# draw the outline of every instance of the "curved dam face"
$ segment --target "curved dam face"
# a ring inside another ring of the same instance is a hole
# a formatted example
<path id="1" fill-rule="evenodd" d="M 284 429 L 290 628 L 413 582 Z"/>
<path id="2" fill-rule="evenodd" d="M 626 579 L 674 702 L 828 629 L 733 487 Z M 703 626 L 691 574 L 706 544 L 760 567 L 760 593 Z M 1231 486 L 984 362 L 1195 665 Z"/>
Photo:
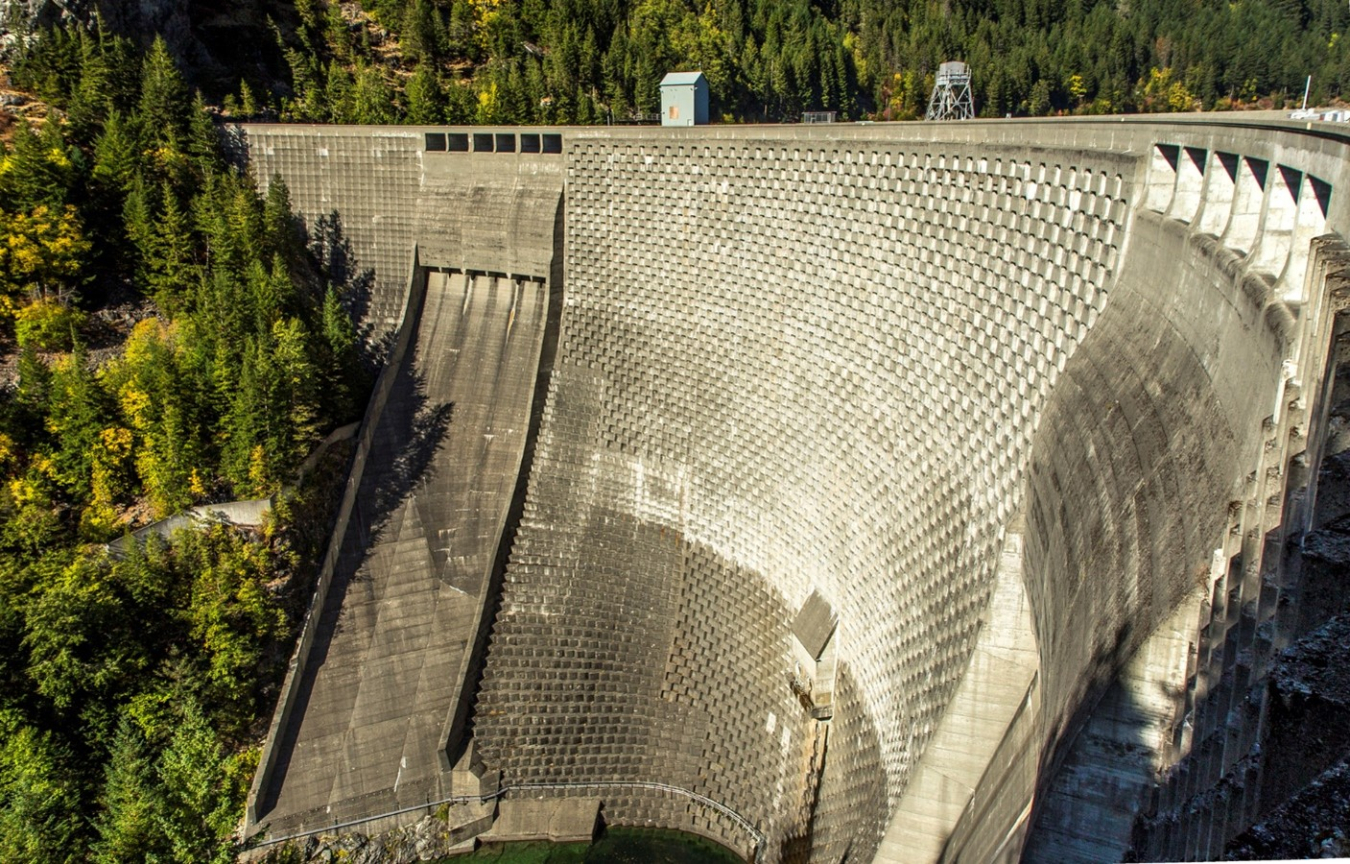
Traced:
<path id="1" fill-rule="evenodd" d="M 1197 634 L 1226 626 L 1277 629 L 1278 561 L 1269 539 L 1294 531 L 1315 491 L 1294 467 L 1317 461 L 1330 340 L 1340 302 L 1327 281 L 1338 255 L 1345 214 L 1335 190 L 1347 178 L 1342 141 L 1302 130 L 1190 121 L 663 129 L 461 130 L 242 126 L 242 137 L 258 177 L 282 176 L 310 221 L 335 209 L 358 262 L 375 269 L 372 328 L 391 327 L 413 264 L 461 279 L 537 279 L 555 298 L 521 484 L 480 618 L 449 642 L 479 659 L 455 665 L 468 716 L 446 717 L 441 781 L 420 774 L 424 799 L 455 797 L 468 762 L 497 779 L 492 795 L 599 798 L 606 822 L 691 829 L 767 861 L 1016 859 L 1068 745 L 1113 677 L 1164 622 L 1179 617 Z M 346 750 L 345 819 L 385 817 L 409 802 L 360 787 L 370 768 Z M 249 822 L 262 825 L 291 782 L 264 759 Z M 274 763 L 309 721 L 299 701 L 273 724 Z M 455 513 L 421 527 L 455 560 Z M 307 666 L 315 693 L 347 673 L 320 659 Z M 1203 680 L 1182 658 L 1177 694 Z M 418 370 L 439 362 L 419 346 Z"/>

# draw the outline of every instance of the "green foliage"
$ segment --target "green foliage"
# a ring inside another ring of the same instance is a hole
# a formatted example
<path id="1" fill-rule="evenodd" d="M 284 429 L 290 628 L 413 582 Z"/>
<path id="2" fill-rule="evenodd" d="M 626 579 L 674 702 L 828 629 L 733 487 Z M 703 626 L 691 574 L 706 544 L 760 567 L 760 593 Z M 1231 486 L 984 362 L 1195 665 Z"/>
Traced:
<path id="1" fill-rule="evenodd" d="M 163 812 L 157 821 L 167 838 L 172 860 L 186 864 L 225 864 L 235 859 L 228 838 L 237 818 L 236 808 L 244 790 L 239 787 L 240 774 L 231 763 L 239 759 L 225 755 L 218 737 L 193 699 L 185 702 L 167 745 L 159 757 L 156 773 L 163 799 Z"/>
<path id="2" fill-rule="evenodd" d="M 32 346 L 45 351 L 71 350 L 80 329 L 84 326 L 87 316 L 83 311 L 56 300 L 38 299 L 17 311 L 15 317 L 16 338 L 22 349 Z"/>
<path id="3" fill-rule="evenodd" d="M 42 36 L 16 65 L 15 78 L 41 90 L 59 109 L 39 130 L 23 126 L 0 158 L 0 290 L 20 346 L 17 387 L 0 396 L 0 813 L 0 864 L 11 861 L 226 861 L 256 752 L 252 745 L 267 686 L 277 680 L 300 609 L 283 587 L 297 567 L 285 506 L 261 537 L 221 526 L 126 545 L 124 558 L 109 557 L 102 545 L 151 517 L 170 515 L 193 503 L 275 494 L 326 430 L 353 419 L 365 396 L 354 326 L 343 305 L 346 284 L 312 254 L 283 183 L 273 181 L 261 197 L 251 178 L 227 164 L 205 100 L 190 95 L 165 44 L 158 39 L 143 58 L 103 30 L 72 27 Z M 77 337 L 86 316 L 114 291 L 151 300 L 151 313 L 133 326 L 119 352 L 94 362 Z M 347 119 L 387 117 L 394 100 L 383 68 L 367 63 L 337 102 Z M 305 529 L 306 562 L 320 556 Z"/>
<path id="4" fill-rule="evenodd" d="M 421 125 L 436 125 L 445 119 L 444 103 L 445 99 L 443 87 L 433 64 L 424 62 L 419 65 L 406 88 L 407 116 L 408 122 Z"/>
<path id="5" fill-rule="evenodd" d="M 163 794 L 157 782 L 152 746 L 142 729 L 127 716 L 120 722 L 106 767 L 100 798 L 101 810 L 95 823 L 99 838 L 93 846 L 91 857 L 95 864 L 116 864 L 136 860 L 165 860 L 168 856 L 168 843 L 161 826 L 165 820 Z"/>
<path id="6" fill-rule="evenodd" d="M 0 860 L 6 864 L 59 864 L 78 861 L 78 839 L 80 835 L 79 788 L 72 769 L 70 753 L 52 733 L 40 731 L 9 711 L 0 712 Z"/>
<path id="7" fill-rule="evenodd" d="M 389 86 L 380 67 L 374 66 L 359 66 L 352 92 L 352 105 L 350 114 L 344 118 L 334 118 L 336 122 L 347 122 L 365 125 L 374 125 L 392 123 L 396 118 L 393 102 L 393 91 Z"/>
<path id="8" fill-rule="evenodd" d="M 50 475 L 57 484 L 77 500 L 89 497 L 94 450 L 110 410 L 110 400 L 90 369 L 83 347 L 77 343 L 75 351 L 56 363 L 51 380 L 46 427 L 51 444 Z"/>
<path id="9" fill-rule="evenodd" d="M 246 705 L 255 681 L 255 671 L 261 661 L 263 646 L 285 634 L 286 618 L 271 601 L 264 589 L 275 563 L 262 547 L 244 542 L 235 534 L 218 527 L 205 532 L 187 533 L 175 540 L 175 552 L 186 571 L 193 576 L 190 609 L 191 634 L 207 662 L 207 678 L 212 696 L 223 706 Z"/>
<path id="10" fill-rule="evenodd" d="M 126 631 L 137 626 L 130 618 L 129 598 L 119 588 L 114 574 L 91 559 L 79 557 L 52 579 L 36 585 L 32 606 L 25 615 L 26 633 L 24 644 L 30 656 L 29 672 L 38 693 L 64 714 L 76 716 L 93 700 L 106 699 L 123 689 L 153 663 L 142 642 Z"/>
<path id="11" fill-rule="evenodd" d="M 12 145 L 0 161 L 0 199 L 9 212 L 27 212 L 39 207 L 60 211 L 70 199 L 82 158 L 68 148 L 58 124 L 48 123 L 38 132 L 25 122 L 19 125 Z"/>
<path id="12" fill-rule="evenodd" d="M 349 21 L 334 2 L 317 4 L 283 43 L 292 85 L 279 91 L 285 117 L 310 121 L 367 122 L 366 117 L 390 117 L 354 108 L 349 96 L 363 69 L 392 63 L 388 50 L 370 51 L 371 32 L 391 31 L 404 61 L 433 70 L 443 81 L 469 70 L 470 111 L 456 107 L 453 89 L 441 112 L 453 122 L 575 123 L 621 120 L 658 109 L 660 78 L 671 70 L 700 68 L 709 79 L 713 114 L 739 120 L 796 120 L 804 110 L 836 110 L 845 118 L 907 119 L 922 115 L 938 63 L 951 59 L 967 60 L 974 74 L 977 108 L 983 114 L 1173 110 L 1237 106 L 1294 98 L 1307 71 L 1314 75 L 1314 100 L 1339 95 L 1350 83 L 1350 58 L 1340 40 L 1350 23 L 1350 7 L 1327 0 L 1179 4 L 1173 0 L 1038 2 L 1027 0 L 964 0 L 940 5 L 923 0 L 720 0 L 711 4 L 678 0 L 537 0 L 506 4 L 487 0 L 364 0 L 374 22 Z M 432 75 L 401 77 L 388 68 L 382 80 L 403 83 L 402 120 L 419 124 L 437 113 L 426 100 Z M 1172 76 L 1160 93 L 1154 73 Z"/>
<path id="13" fill-rule="evenodd" d="M 0 302 L 8 312 L 19 304 L 24 296 L 65 298 L 71 295 L 80 277 L 92 245 L 84 238 L 77 210 L 69 205 L 60 210 L 49 210 L 48 205 L 37 205 L 31 212 L 8 214 L 0 209 Z"/>
<path id="14" fill-rule="evenodd" d="M 181 134 L 186 124 L 188 104 L 185 85 L 162 37 L 156 37 L 142 64 L 141 90 L 137 113 L 141 134 L 141 144 L 148 148 L 175 147 L 181 139 Z"/>

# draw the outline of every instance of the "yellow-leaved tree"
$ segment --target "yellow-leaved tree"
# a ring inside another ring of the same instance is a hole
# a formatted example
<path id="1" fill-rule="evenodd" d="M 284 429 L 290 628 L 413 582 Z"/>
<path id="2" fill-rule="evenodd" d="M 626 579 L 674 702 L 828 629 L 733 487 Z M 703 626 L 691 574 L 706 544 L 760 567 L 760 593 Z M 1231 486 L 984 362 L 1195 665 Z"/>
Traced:
<path id="1" fill-rule="evenodd" d="M 54 299 L 65 299 L 72 293 L 79 282 L 91 244 L 84 236 L 79 218 L 74 207 L 68 205 L 58 211 L 41 204 L 29 212 L 9 213 L 0 210 L 0 301 L 5 312 L 12 314 L 26 295 Z"/>

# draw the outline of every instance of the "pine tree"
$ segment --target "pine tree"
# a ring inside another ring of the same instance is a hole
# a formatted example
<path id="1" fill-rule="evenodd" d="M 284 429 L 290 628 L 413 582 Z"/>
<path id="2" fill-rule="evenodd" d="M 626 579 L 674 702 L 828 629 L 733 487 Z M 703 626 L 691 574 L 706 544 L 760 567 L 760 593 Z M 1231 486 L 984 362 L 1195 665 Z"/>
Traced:
<path id="1" fill-rule="evenodd" d="M 93 845 L 92 860 L 97 864 L 120 864 L 127 861 L 167 858 L 167 843 L 161 828 L 163 805 L 151 749 L 142 732 L 130 718 L 122 717 L 105 770 L 100 802 L 103 809 L 94 823 L 101 839 Z M 133 550 L 139 551 L 140 543 L 132 544 Z"/>
<path id="2" fill-rule="evenodd" d="M 342 14 L 340 4 L 336 2 L 329 2 L 325 11 L 324 28 L 326 40 L 336 57 L 349 62 L 352 58 L 352 42 L 348 25 Z M 306 52 L 312 56 L 314 52 Z"/>
<path id="3" fill-rule="evenodd" d="M 278 174 L 269 182 L 263 212 L 263 229 L 266 240 L 266 254 L 277 256 L 285 263 L 288 270 L 292 268 L 299 269 L 303 263 L 304 250 L 297 221 L 292 212 L 288 187 Z"/>
<path id="4" fill-rule="evenodd" d="M 92 177 L 96 185 L 119 198 L 129 192 L 135 181 L 138 162 L 134 139 L 127 124 L 119 111 L 113 109 L 104 120 L 102 132 L 95 141 Z"/>
<path id="5" fill-rule="evenodd" d="M 406 121 L 412 124 L 423 125 L 435 125 L 444 121 L 445 99 L 439 78 L 432 64 L 424 62 L 419 64 L 415 73 L 406 88 L 407 108 Z"/>
<path id="6" fill-rule="evenodd" d="M 257 101 L 252 89 L 247 80 L 241 79 L 240 84 L 240 89 L 239 104 L 241 113 L 245 119 L 256 117 L 259 112 Z"/>
<path id="7" fill-rule="evenodd" d="M 5 157 L 0 179 L 0 208 L 12 211 L 28 211 L 39 206 L 45 206 L 53 210 L 59 210 L 69 201 L 77 176 L 75 156 L 66 145 L 58 123 L 47 122 L 39 134 L 24 120 L 17 128 L 11 150 Z"/>
<path id="8" fill-rule="evenodd" d="M 447 43 L 449 54 L 453 57 L 465 58 L 475 62 L 480 58 L 477 39 L 476 39 L 473 8 L 468 0 L 453 0 L 447 27 Z"/>
<path id="9" fill-rule="evenodd" d="M 11 711 L 0 717 L 0 805 L 0 860 L 36 864 L 64 864 L 78 860 L 80 831 L 78 787 L 70 769 L 70 754 L 51 733 L 40 731 L 22 723 Z"/>
<path id="10" fill-rule="evenodd" d="M 326 78 L 325 99 L 329 123 L 354 123 L 355 110 L 353 94 L 353 83 L 351 75 L 335 60 L 329 64 Z"/>
<path id="11" fill-rule="evenodd" d="M 261 368 L 265 363 L 255 339 L 249 337 L 245 343 L 242 358 L 227 411 L 222 419 L 225 441 L 221 453 L 221 466 L 222 472 L 240 498 L 252 497 L 257 490 L 256 480 L 260 479 L 252 469 L 259 453 L 263 455 L 262 440 L 265 436 L 267 402 L 265 374 Z"/>
<path id="12" fill-rule="evenodd" d="M 463 125 L 473 122 L 478 108 L 477 99 L 471 85 L 457 80 L 449 83 L 446 90 L 446 103 L 445 122 L 454 125 Z"/>
<path id="13" fill-rule="evenodd" d="M 182 140 L 188 103 L 185 85 L 162 37 L 157 35 L 142 65 L 141 92 L 137 114 L 143 146 L 149 149 Z"/>
<path id="14" fill-rule="evenodd" d="M 392 92 L 379 67 L 371 65 L 358 70 L 352 94 L 352 109 L 351 122 L 364 125 L 375 125 L 391 123 L 396 119 Z"/>
<path id="15" fill-rule="evenodd" d="M 223 864 L 234 859 L 227 839 L 235 821 L 234 803 L 236 792 L 231 786 L 229 763 L 221 744 L 195 700 L 188 698 L 181 707 L 181 716 L 158 762 L 157 773 L 164 795 L 164 806 L 159 818 L 160 828 L 167 837 L 173 860 L 182 864 Z"/>
<path id="16" fill-rule="evenodd" d="M 74 351 L 57 363 L 52 376 L 46 426 L 56 446 L 51 458 L 56 478 L 77 501 L 89 496 L 93 455 L 103 426 L 103 419 L 109 413 L 106 395 L 88 367 L 88 357 L 83 345 L 76 341 Z"/>
<path id="17" fill-rule="evenodd" d="M 110 74 L 98 35 L 82 29 L 79 33 L 80 57 L 80 69 L 78 81 L 71 96 L 67 113 L 67 120 L 76 140 L 88 142 L 97 134 L 100 120 L 113 108 L 110 98 Z"/>
<path id="18" fill-rule="evenodd" d="M 440 41 L 434 7 L 426 0 L 412 0 L 406 8 L 400 33 L 400 46 L 404 57 L 423 63 L 432 63 L 439 59 L 438 45 Z"/>
<path id="19" fill-rule="evenodd" d="M 33 447 L 45 438 L 45 419 L 51 392 L 51 371 L 38 355 L 36 345 L 22 346 L 18 361 L 18 381 L 13 402 L 15 410 L 13 431 L 19 444 L 27 448 Z"/>
<path id="20" fill-rule="evenodd" d="M 362 380 L 359 358 L 359 341 L 350 317 L 340 302 L 337 290 L 330 284 L 325 295 L 321 313 L 321 332 L 329 355 L 325 392 L 331 417 L 344 418 L 353 416 L 358 409 L 353 400 L 353 393 L 362 389 L 354 384 Z"/>
<path id="21" fill-rule="evenodd" d="M 200 90 L 197 90 L 188 112 L 187 135 L 187 152 L 199 172 L 206 173 L 220 170 L 223 166 L 221 157 L 220 138 Z"/>
<path id="22" fill-rule="evenodd" d="M 133 178 L 127 193 L 122 213 L 124 231 L 134 250 L 131 255 L 133 272 L 142 286 L 148 283 L 150 272 L 150 262 L 154 256 L 155 224 L 158 205 L 154 187 L 147 184 L 142 176 L 138 174 Z"/>
<path id="23" fill-rule="evenodd" d="M 160 197 L 163 203 L 159 217 L 153 224 L 147 259 L 145 287 L 160 308 L 170 314 L 177 312 L 185 295 L 197 281 L 193 258 L 194 243 L 190 233 L 189 219 L 172 188 L 165 184 Z"/>

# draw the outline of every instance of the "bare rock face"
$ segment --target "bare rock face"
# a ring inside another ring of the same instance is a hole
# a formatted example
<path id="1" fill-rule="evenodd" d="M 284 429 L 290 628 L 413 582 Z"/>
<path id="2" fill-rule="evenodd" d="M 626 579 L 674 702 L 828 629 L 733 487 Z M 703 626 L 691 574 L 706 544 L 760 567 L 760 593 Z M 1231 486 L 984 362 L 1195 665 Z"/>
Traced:
<path id="1" fill-rule="evenodd" d="M 72 17 L 83 18 L 90 10 L 92 3 L 87 0 L 0 0 L 0 59 L 6 57 L 20 37 L 43 27 L 50 27 Z"/>
<path id="2" fill-rule="evenodd" d="M 106 24 L 114 31 L 135 37 L 139 34 L 148 41 L 150 34 L 162 35 L 174 56 L 195 66 L 203 50 L 192 31 L 191 21 L 192 3 L 188 0 L 102 0 L 98 6 Z"/>
<path id="3" fill-rule="evenodd" d="M 274 80 L 285 64 L 275 47 L 273 25 L 288 33 L 297 23 L 292 6 L 261 0 L 0 0 L 0 62 L 12 59 L 19 39 L 36 31 L 72 21 L 91 23 L 97 14 L 110 31 L 126 36 L 147 48 L 155 36 L 162 36 L 190 85 L 214 93 L 235 91 L 242 76 L 257 82 Z"/>
<path id="4" fill-rule="evenodd" d="M 188 0 L 0 0 L 0 59 L 6 59 L 20 38 L 39 30 L 75 20 L 89 22 L 96 14 L 101 15 L 105 25 L 114 31 L 148 42 L 156 34 L 164 36 L 173 55 L 195 66 L 209 56 L 192 31 L 192 3 Z"/>

